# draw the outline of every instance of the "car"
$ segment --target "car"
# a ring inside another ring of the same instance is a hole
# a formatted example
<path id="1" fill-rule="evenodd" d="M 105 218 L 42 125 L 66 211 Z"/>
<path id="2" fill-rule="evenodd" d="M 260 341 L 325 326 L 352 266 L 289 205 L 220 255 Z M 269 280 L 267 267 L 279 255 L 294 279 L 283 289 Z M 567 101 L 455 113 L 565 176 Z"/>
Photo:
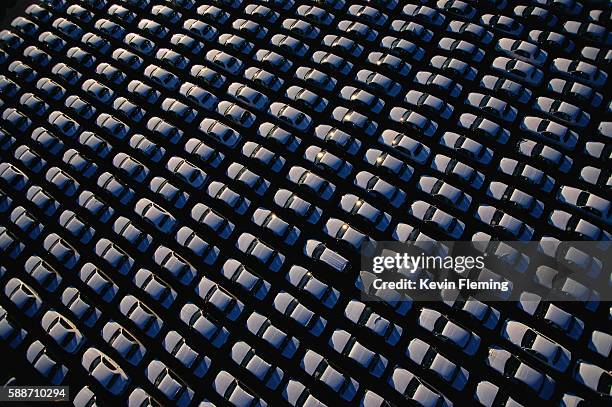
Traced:
<path id="1" fill-rule="evenodd" d="M 345 179 L 352 173 L 352 165 L 346 161 L 338 157 L 330 152 L 313 145 L 307 148 L 304 153 L 304 158 L 311 162 L 316 166 L 327 172 L 339 177 Z"/>
<path id="2" fill-rule="evenodd" d="M 357 42 L 353 40 L 339 35 L 334 35 L 330 34 L 323 37 L 322 44 L 336 51 L 341 54 L 344 54 L 349 56 L 358 57 L 363 53 L 364 47 Z M 354 25 L 358 25 L 364 27 L 361 29 L 370 29 L 368 27 L 358 22 L 354 22 Z"/>
<path id="3" fill-rule="evenodd" d="M 529 63 L 540 68 L 545 63 L 548 56 L 547 52 L 542 50 L 542 49 L 533 43 L 516 39 L 502 38 L 496 44 L 495 49 L 505 54 L 510 57 L 518 59 Z"/>
<path id="4" fill-rule="evenodd" d="M 463 212 L 467 212 L 472 202 L 472 197 L 462 190 L 442 180 L 435 177 L 423 175 L 420 179 L 417 187 L 431 196 L 445 204 L 458 209 Z"/>
<path id="5" fill-rule="evenodd" d="M 254 38 L 258 40 L 264 39 L 269 30 L 262 25 L 256 22 L 246 19 L 235 19 L 232 24 L 232 28 L 239 32 L 244 36 Z"/>
<path id="6" fill-rule="evenodd" d="M 197 110 L 192 108 L 178 100 L 173 98 L 165 98 L 161 105 L 161 109 L 169 114 L 169 116 L 173 117 L 179 120 L 188 124 L 192 122 L 196 119 L 197 115 Z"/>
<path id="7" fill-rule="evenodd" d="M 308 223 L 317 224 L 322 214 L 322 210 L 316 206 L 298 196 L 298 195 L 288 190 L 280 188 L 274 196 L 274 203 L 280 208 L 290 213 L 296 217 L 305 219 Z"/>
<path id="8" fill-rule="evenodd" d="M 417 132 L 419 135 L 431 138 L 435 133 L 439 125 L 434 121 L 412 110 L 399 107 L 393 107 L 389 113 L 389 119 L 405 127 L 410 130 Z"/>
<path id="9" fill-rule="evenodd" d="M 252 159 L 260 165 L 276 173 L 280 172 L 284 165 L 286 160 L 280 155 L 271 151 L 259 144 L 250 141 L 243 144 L 242 153 L 244 156 Z"/>
<path id="10" fill-rule="evenodd" d="M 62 282 L 62 278 L 58 272 L 44 260 L 37 256 L 32 256 L 27 259 L 24 265 L 24 270 L 37 282 L 39 286 L 52 293 L 56 292 Z"/>
<path id="11" fill-rule="evenodd" d="M 163 327 L 164 323 L 146 304 L 132 295 L 128 294 L 123 298 L 119 304 L 119 311 L 134 324 L 138 329 L 151 338 L 156 338 Z"/>
<path id="12" fill-rule="evenodd" d="M 123 38 L 123 42 L 131 48 L 146 55 L 152 55 L 156 48 L 156 43 L 138 34 L 134 33 L 129 33 Z"/>
<path id="13" fill-rule="evenodd" d="M 211 42 L 216 38 L 218 34 L 218 30 L 213 26 L 209 24 L 199 20 L 193 19 L 188 19 L 183 22 L 183 29 L 184 29 L 194 35 L 207 42 Z"/>
<path id="14" fill-rule="evenodd" d="M 534 356 L 555 370 L 562 373 L 568 369 L 572 358 L 571 354 L 567 349 L 521 322 L 507 319 L 502 327 L 501 336 L 515 346 L 529 354 Z"/>
<path id="15" fill-rule="evenodd" d="M 483 45 L 488 45 L 493 39 L 493 34 L 489 31 L 483 26 L 469 21 L 455 20 L 451 20 L 448 25 L 447 31 L 463 36 L 469 39 L 480 43 Z"/>
<path id="16" fill-rule="evenodd" d="M 301 232 L 298 228 L 289 224 L 268 209 L 259 208 L 256 209 L 251 218 L 254 223 L 260 227 L 267 229 L 277 238 L 281 240 L 289 246 L 293 246 L 299 237 Z"/>
<path id="17" fill-rule="evenodd" d="M 328 308 L 333 308 L 339 299 L 340 293 L 334 288 L 327 284 L 322 282 L 313 276 L 311 272 L 300 266 L 292 266 L 285 278 L 288 282 L 301 291 L 307 293 L 319 301 Z"/>
<path id="18" fill-rule="evenodd" d="M 556 97 L 563 99 L 567 99 L 578 104 L 584 104 L 591 107 L 596 108 L 601 105 L 603 98 L 601 93 L 597 92 L 591 87 L 574 81 L 557 78 L 552 78 L 547 85 L 547 89 L 556 94 Z"/>
<path id="19" fill-rule="evenodd" d="M 144 71 L 144 75 L 155 83 L 163 87 L 169 91 L 175 91 L 179 87 L 180 81 L 178 77 L 174 74 L 170 72 L 165 69 L 153 64 L 151 64 L 146 67 Z"/>
<path id="20" fill-rule="evenodd" d="M 165 234 L 173 233 L 177 226 L 177 222 L 174 216 L 160 206 L 146 198 L 142 198 L 136 203 L 134 211 L 143 218 L 143 220 L 159 230 L 161 232 Z"/>
<path id="21" fill-rule="evenodd" d="M 481 78 L 480 85 L 481 87 L 499 94 L 501 96 L 523 104 L 528 102 L 533 94 L 529 89 L 522 85 L 509 79 L 492 75 L 486 75 Z"/>
<path id="22" fill-rule="evenodd" d="M 532 227 L 526 223 L 512 216 L 507 214 L 500 209 L 487 205 L 480 205 L 474 217 L 485 224 L 490 226 L 497 231 L 508 234 L 513 240 L 530 241 L 533 236 L 534 231 Z"/>
<path id="23" fill-rule="evenodd" d="M 72 95 L 67 98 L 66 97 L 65 106 L 82 118 L 86 120 L 90 120 L 97 111 L 95 107 L 81 98 L 74 95 Z"/>
<path id="24" fill-rule="evenodd" d="M 250 107 L 254 108 L 259 111 L 265 111 L 269 105 L 268 97 L 252 88 L 239 82 L 234 82 L 229 85 L 227 92 L 228 94 L 237 100 L 244 103 Z"/>
<path id="25" fill-rule="evenodd" d="M 114 16 L 126 23 L 131 23 L 136 17 L 135 13 L 120 5 L 114 4 L 108 8 L 107 12 L 110 16 Z M 97 2 L 95 8 L 99 8 L 102 2 Z"/>
<path id="26" fill-rule="evenodd" d="M 337 73 L 346 76 L 352 71 L 353 65 L 352 63 L 340 57 L 333 53 L 324 51 L 315 51 L 311 58 L 312 62 L 327 68 L 334 73 Z"/>
<path id="27" fill-rule="evenodd" d="M 520 128 L 527 134 L 535 137 L 544 142 L 550 142 L 566 150 L 571 151 L 575 149 L 575 147 L 578 142 L 578 134 L 569 128 L 554 121 L 533 116 L 525 116 L 520 124 Z"/>
<path id="28" fill-rule="evenodd" d="M 492 181 L 487 188 L 486 194 L 498 201 L 515 208 L 531 216 L 536 219 L 539 219 L 542 214 L 544 209 L 544 205 L 542 202 L 531 195 L 524 192 L 519 189 L 497 181 Z"/>
<path id="29" fill-rule="evenodd" d="M 199 124 L 199 130 L 212 139 L 230 148 L 234 148 L 241 140 L 241 135 L 234 129 L 216 120 L 208 118 L 206 118 Z"/>
<path id="30" fill-rule="evenodd" d="M 319 337 L 325 328 L 327 320 L 319 316 L 300 303 L 297 299 L 287 292 L 282 291 L 278 293 L 273 302 L 273 306 L 277 311 L 291 319 L 315 337 Z"/>
<path id="31" fill-rule="evenodd" d="M 378 127 L 378 123 L 370 119 L 366 116 L 351 109 L 341 106 L 337 106 L 332 112 L 332 117 L 339 122 L 354 130 L 361 131 L 370 136 L 374 134 Z"/>
<path id="32" fill-rule="evenodd" d="M 161 62 L 165 63 L 168 67 L 173 68 L 180 71 L 184 70 L 190 63 L 190 61 L 188 58 L 177 52 L 167 48 L 159 48 L 155 54 L 155 58 Z"/>
<path id="33" fill-rule="evenodd" d="M 357 21 L 347 20 L 343 20 L 338 23 L 338 27 L 340 30 L 352 35 L 354 37 L 359 41 L 363 41 L 372 42 L 378 37 L 378 32 L 366 24 Z M 361 52 L 361 50 L 357 51 L 357 52 Z"/>
<path id="34" fill-rule="evenodd" d="M 448 119 L 452 113 L 454 109 L 452 105 L 433 95 L 415 90 L 410 90 L 405 97 L 405 102 L 413 106 L 435 114 L 444 119 Z"/>
<path id="35" fill-rule="evenodd" d="M 137 80 L 133 80 L 128 83 L 127 87 L 127 91 L 136 98 L 149 104 L 155 104 L 162 94 L 157 90 L 141 81 Z"/>
<path id="36" fill-rule="evenodd" d="M 100 76 L 105 78 L 114 84 L 118 85 L 123 83 L 127 77 L 127 75 L 117 68 L 112 65 L 105 62 L 100 64 L 96 68 L 96 73 Z"/>
<path id="37" fill-rule="evenodd" d="M 256 299 L 261 300 L 266 296 L 270 288 L 270 284 L 265 280 L 255 275 L 244 267 L 241 263 L 234 259 L 229 259 L 222 267 L 222 273 L 226 278 L 236 282 L 243 290 L 245 290 Z M 290 357 L 290 355 L 284 355 L 282 356 Z"/>
<path id="38" fill-rule="evenodd" d="M 265 49 L 260 49 L 254 54 L 253 59 L 275 70 L 279 70 L 282 72 L 287 72 L 291 68 L 293 64 L 290 60 L 275 52 Z"/>
<path id="39" fill-rule="evenodd" d="M 439 142 L 439 144 L 444 146 L 463 156 L 469 160 L 484 165 L 488 165 L 491 161 L 493 157 L 493 151 L 482 144 L 460 134 L 449 132 L 445 132 Z"/>
<path id="40" fill-rule="evenodd" d="M 589 41 L 608 45 L 612 44 L 612 40 L 604 26 L 593 22 L 567 21 L 563 24 L 563 31 L 573 36 L 579 36 Z"/>
<path id="41" fill-rule="evenodd" d="M 407 164 L 407 163 L 404 159 L 400 159 L 389 153 L 378 149 L 369 149 L 364 154 L 363 159 L 371 166 L 378 169 L 387 175 L 393 178 L 397 178 L 403 181 L 409 181 L 412 177 L 414 173 L 414 168 Z"/>
<path id="42" fill-rule="evenodd" d="M 391 220 L 391 216 L 353 194 L 345 194 L 340 200 L 340 208 L 349 214 L 353 215 L 372 227 L 373 227 L 381 232 L 385 231 L 389 225 Z"/>
<path id="43" fill-rule="evenodd" d="M 252 126 L 256 119 L 256 116 L 252 113 L 235 103 L 227 101 L 220 101 L 217 106 L 217 112 L 228 120 L 235 124 L 245 128 L 248 128 Z"/>
<path id="44" fill-rule="evenodd" d="M 191 138 L 186 142 L 184 147 L 184 151 L 201 162 L 206 165 L 206 167 L 216 168 L 225 160 L 225 155 L 219 151 L 214 149 L 207 145 L 202 141 L 195 138 Z"/>
<path id="45" fill-rule="evenodd" d="M 86 33 L 81 39 L 82 43 L 93 51 L 97 51 L 104 55 L 108 53 L 111 48 L 110 42 L 94 33 Z M 79 60 L 79 63 L 84 66 L 89 65 L 94 62 L 96 58 L 92 55 L 86 52 L 81 50 L 82 55 L 74 55 L 70 56 L 76 61 Z M 67 52 L 70 53 L 70 50 Z"/>
<path id="46" fill-rule="evenodd" d="M 541 96 L 536 98 L 533 105 L 535 110 L 538 110 L 546 115 L 550 116 L 555 119 L 559 120 L 573 127 L 583 128 L 587 126 L 590 120 L 590 115 L 576 106 L 566 102 L 556 99 Z"/>
<path id="47" fill-rule="evenodd" d="M 430 7 L 423 5 L 406 4 L 402 9 L 401 14 L 407 17 L 416 19 L 429 25 L 438 26 L 442 25 L 445 20 L 445 15 L 434 9 Z"/>
<path id="48" fill-rule="evenodd" d="M 545 401 L 551 398 L 556 386 L 556 382 L 549 376 L 525 363 L 519 358 L 506 350 L 497 346 L 493 346 L 489 348 L 487 359 L 484 360 L 486 365 L 519 386 L 524 387 L 528 389 L 541 399 Z"/>
<path id="49" fill-rule="evenodd" d="M 387 15 L 381 12 L 377 9 L 373 7 L 362 5 L 353 5 L 348 7 L 348 16 L 354 17 L 359 20 L 360 20 L 369 25 L 372 25 L 380 27 L 386 24 L 387 19 Z"/>
<path id="50" fill-rule="evenodd" d="M 215 378 L 212 384 L 213 389 L 229 404 L 234 405 L 247 405 L 255 407 L 266 407 L 267 403 L 258 397 L 252 395 L 250 389 L 247 391 L 237 379 L 225 370 L 221 370 Z"/>
<path id="51" fill-rule="evenodd" d="M 579 210 L 588 216 L 592 216 L 598 220 L 608 224 L 612 223 L 612 206 L 609 200 L 600 197 L 585 190 L 583 190 L 570 186 L 565 185 L 560 187 L 557 193 L 557 200 Z"/>
<path id="52" fill-rule="evenodd" d="M 166 351 L 194 374 L 197 378 L 203 378 L 209 370 L 211 363 L 209 356 L 203 356 L 199 354 L 188 344 L 182 335 L 171 329 L 162 341 L 162 346 Z"/>
<path id="53" fill-rule="evenodd" d="M 8 108 L 3 111 L 2 118 L 4 121 L 19 132 L 24 132 L 32 125 L 32 120 L 18 110 L 14 108 Z M 55 124 L 55 121 L 62 113 L 55 111 L 49 116 L 49 123 L 60 129 L 64 122 L 59 118 L 57 124 Z"/>
<path id="54" fill-rule="evenodd" d="M 194 78 L 202 81 L 203 83 L 216 89 L 220 88 L 226 81 L 226 77 L 220 74 L 216 71 L 210 68 L 206 67 L 202 65 L 194 64 L 190 70 L 190 75 Z"/>
<path id="55" fill-rule="evenodd" d="M 378 176 L 366 171 L 361 171 L 355 175 L 354 182 L 355 185 L 362 190 L 367 193 L 375 199 L 384 201 L 393 207 L 398 208 L 404 203 L 407 194 L 399 188 L 392 185 Z"/>
<path id="56" fill-rule="evenodd" d="M 180 21 L 183 14 L 172 8 L 168 7 L 164 5 L 154 5 L 151 10 L 151 14 L 163 20 L 169 24 L 174 25 Z"/>
<path id="57" fill-rule="evenodd" d="M 95 21 L 94 28 L 100 32 L 107 35 L 115 40 L 119 40 L 125 36 L 125 29 L 120 25 L 114 22 L 104 18 L 102 18 Z M 77 39 L 80 35 L 76 35 L 76 31 L 72 33 L 73 39 Z M 141 24 L 139 24 L 139 28 L 141 28 Z M 151 21 L 149 20 L 142 20 L 145 21 Z"/>
<path id="58" fill-rule="evenodd" d="M 475 401 L 486 407 L 493 407 L 498 401 L 507 407 L 513 406 L 517 407 L 521 405 L 510 396 L 507 391 L 488 381 L 481 381 L 476 386 L 473 399 Z"/>
<path id="59" fill-rule="evenodd" d="M 282 122 L 301 132 L 307 131 L 311 127 L 312 119 L 308 115 L 293 107 L 285 103 L 273 102 L 268 109 L 269 114 L 276 117 Z"/>
<path id="60" fill-rule="evenodd" d="M 177 144 L 182 138 L 184 134 L 182 130 L 179 129 L 170 123 L 158 117 L 151 117 L 147 122 L 146 128 L 155 135 L 163 140 L 166 140 L 173 144 Z"/>
<path id="61" fill-rule="evenodd" d="M 456 55 L 469 60 L 474 63 L 480 63 L 484 57 L 484 51 L 476 46 L 470 42 L 459 39 L 453 39 L 448 37 L 444 37 L 439 41 L 438 48 L 442 50 L 447 52 L 451 52 Z"/>
<path id="62" fill-rule="evenodd" d="M 362 368 L 367 370 L 367 372 L 376 378 L 380 378 L 384 373 L 388 365 L 388 359 L 378 353 L 372 351 L 363 345 L 353 336 L 345 330 L 337 329 L 332 334 L 328 342 L 328 346 L 344 357 L 347 357 L 358 364 Z"/>
<path id="63" fill-rule="evenodd" d="M 143 18 L 138 22 L 137 28 L 143 32 L 143 33 L 151 35 L 157 38 L 162 39 L 166 37 L 169 31 L 169 29 L 163 25 L 155 21 L 149 19 Z M 118 36 L 122 37 L 123 35 Z"/>
<path id="64" fill-rule="evenodd" d="M 134 366 L 139 366 L 147 351 L 141 342 L 137 339 L 127 330 L 117 322 L 112 320 L 107 322 L 102 329 L 102 337 L 116 352 L 120 356 Z"/>
<path id="65" fill-rule="evenodd" d="M 105 224 L 114 214 L 114 209 L 98 198 L 90 191 L 83 191 L 77 199 L 77 203 L 82 207 L 91 213 L 94 218 Z M 108 187 L 109 194 L 113 188 L 121 184 L 113 185 L 111 184 L 118 182 L 110 177 L 110 173 L 104 173 L 107 174 L 104 178 L 106 178 L 105 183 L 99 183 L 102 188 Z M 123 200 L 124 202 L 130 195 L 129 188 L 124 188 L 126 189 L 115 191 L 118 192 L 124 193 Z M 38 192 L 36 197 L 40 197 L 40 192 Z"/>
<path id="66" fill-rule="evenodd" d="M 28 285 L 18 278 L 14 277 L 7 281 L 4 288 L 4 293 L 6 296 L 14 305 L 19 311 L 28 317 L 34 317 L 41 311 L 43 304 L 42 300 L 36 291 L 34 290 Z"/>
<path id="67" fill-rule="evenodd" d="M 608 240 L 612 240 L 612 235 L 608 232 L 576 215 L 571 214 L 562 210 L 555 209 L 550 214 L 548 218 L 548 223 L 562 233 L 566 233 L 567 235 L 576 239 L 577 240 L 583 240 L 600 241 L 597 247 L 608 247 Z"/>
<path id="68" fill-rule="evenodd" d="M 36 71 L 28 65 L 20 61 L 15 61 L 10 63 L 8 70 L 13 73 L 18 80 L 23 81 L 29 83 L 34 81 L 38 76 L 38 72 Z M 0 88 L 5 89 L 5 87 L 8 87 L 8 94 L 13 95 L 10 97 L 14 97 L 14 92 L 18 91 L 18 86 L 15 82 L 3 75 L 1 78 L 1 83 Z"/>
<path id="69" fill-rule="evenodd" d="M 263 5 L 255 4 L 248 4 L 245 8 L 245 12 L 246 14 L 264 22 L 272 24 L 276 22 L 279 16 L 278 12 Z"/>
<path id="70" fill-rule="evenodd" d="M 116 396 L 122 394 L 128 386 L 131 380 L 125 372 L 115 361 L 100 351 L 96 348 L 91 347 L 84 352 L 81 359 L 81 363 L 88 375 L 94 379 L 109 392 Z"/>
<path id="71" fill-rule="evenodd" d="M 330 76 L 314 68 L 304 67 L 299 67 L 294 74 L 296 78 L 306 83 L 314 86 L 324 91 L 332 91 L 337 83 L 337 80 Z"/>
<path id="72" fill-rule="evenodd" d="M 324 233 L 333 238 L 339 243 L 347 248 L 356 252 L 360 252 L 367 243 L 372 242 L 371 238 L 353 227 L 347 223 L 339 219 L 331 217 L 322 228 Z"/>
<path id="73" fill-rule="evenodd" d="M 437 349 L 426 342 L 418 338 L 414 338 L 409 343 L 406 350 L 406 356 L 413 362 L 419 366 L 432 372 L 441 379 L 455 389 L 460 391 L 464 389 L 469 379 L 469 371 L 463 367 L 459 366 L 440 353 Z"/>
<path id="74" fill-rule="evenodd" d="M 423 308 L 420 313 L 418 321 L 419 326 L 430 332 L 436 337 L 442 341 L 451 344 L 468 355 L 474 355 L 479 348 L 481 340 L 478 335 L 457 324 L 444 315 L 437 311 L 427 308 Z"/>
<path id="75" fill-rule="evenodd" d="M 238 75 L 242 70 L 244 65 L 243 62 L 238 59 L 237 58 L 219 50 L 214 49 L 207 52 L 205 56 L 206 60 L 222 69 L 228 73 L 234 75 Z"/>
<path id="76" fill-rule="evenodd" d="M 298 381 L 290 379 L 284 386 L 281 392 L 283 399 L 288 402 L 292 406 L 298 406 L 302 399 L 306 405 L 310 404 L 317 405 L 322 403 L 314 397 L 310 392 L 307 387 Z"/>
<path id="77" fill-rule="evenodd" d="M 347 259 L 329 248 L 323 243 L 313 239 L 308 239 L 305 244 L 303 251 L 306 256 L 311 259 L 324 264 L 333 270 L 339 273 L 345 273 L 350 270 L 351 266 Z"/>
<path id="78" fill-rule="evenodd" d="M 401 85 L 384 75 L 365 69 L 363 69 L 356 73 L 356 81 L 361 83 L 375 92 L 393 97 L 395 97 L 402 89 Z"/>
<path id="79" fill-rule="evenodd" d="M 492 96 L 474 92 L 473 93 L 469 93 L 466 99 L 466 104 L 474 107 L 494 117 L 494 118 L 502 120 L 508 123 L 512 123 L 517 117 L 517 109 L 512 106 L 511 104 Z"/>
<path id="80" fill-rule="evenodd" d="M 214 23 L 222 25 L 226 22 L 229 17 L 229 13 L 220 9 L 219 7 L 207 5 L 201 5 L 196 10 L 197 14 L 206 20 Z M 230 1 L 226 1 L 219 4 L 226 4 L 230 7 L 234 8 L 237 7 L 237 2 Z"/>
<path id="81" fill-rule="evenodd" d="M 227 340 L 230 332 L 224 327 L 215 321 L 210 319 L 199 307 L 192 303 L 186 303 L 180 311 L 180 319 L 192 330 L 196 332 L 206 339 L 210 344 L 216 348 L 220 348 Z"/>
<path id="82" fill-rule="evenodd" d="M 569 172 L 573 165 L 573 160 L 565 154 L 553 148 L 542 143 L 526 139 L 521 139 L 517 141 L 516 151 L 526 157 L 533 159 L 539 163 L 552 169 L 560 171 L 563 173 Z"/>
<path id="83" fill-rule="evenodd" d="M 594 65 L 577 59 L 572 60 L 565 58 L 557 58 L 552 61 L 551 72 L 556 73 L 568 79 L 577 81 L 596 88 L 600 88 L 607 82 L 607 73 L 603 71 Z"/>
<path id="84" fill-rule="evenodd" d="M 139 152 L 146 157 L 157 164 L 164 157 L 166 150 L 150 140 L 146 136 L 139 134 L 135 134 L 130 138 L 129 143 L 130 147 Z"/>
<path id="85" fill-rule="evenodd" d="M 8 345 L 12 349 L 17 348 L 23 341 L 27 337 L 27 332 L 19 326 L 3 307 L 0 307 L 0 334 L 4 343 Z"/>
<path id="86" fill-rule="evenodd" d="M 0 177 L 4 182 L 4 184 L 17 191 L 23 190 L 28 184 L 30 180 L 26 174 L 16 166 L 7 162 L 2 162 L 4 163 L 0 163 Z"/>
<path id="87" fill-rule="evenodd" d="M 184 52 L 189 53 L 195 56 L 199 55 L 204 48 L 204 44 L 187 35 L 183 34 L 174 34 L 170 39 L 170 44 L 174 45 L 180 51 Z"/>
<path id="88" fill-rule="evenodd" d="M 572 373 L 574 380 L 589 389 L 601 398 L 605 399 L 610 396 L 610 388 L 608 384 L 610 382 L 611 376 L 609 372 L 594 364 L 581 359 L 577 361 Z"/>
<path id="89" fill-rule="evenodd" d="M 247 79 L 257 84 L 274 92 L 279 90 L 285 81 L 278 76 L 271 73 L 264 69 L 255 67 L 250 67 L 245 70 L 243 76 Z M 269 104 L 269 99 L 266 105 Z"/>
<path id="90" fill-rule="evenodd" d="M 396 365 L 393 370 L 387 381 L 388 386 L 397 392 L 406 399 L 424 406 L 431 406 L 450 407 L 453 405 L 451 401 L 439 391 L 409 371 Z"/>
<path id="91" fill-rule="evenodd" d="M 209 196 L 236 212 L 237 214 L 242 215 L 247 211 L 251 204 L 250 200 L 239 194 L 234 191 L 226 185 L 217 181 L 213 181 L 208 186 L 206 191 Z"/>
<path id="92" fill-rule="evenodd" d="M 269 246 L 253 235 L 247 232 L 245 232 L 239 236 L 236 242 L 236 248 L 259 263 L 268 270 L 277 273 L 281 268 L 285 261 L 285 256 L 280 252 Z"/>
<path id="93" fill-rule="evenodd" d="M 74 23 L 62 17 L 53 20 L 52 26 L 63 34 L 67 36 L 73 40 L 77 40 L 83 35 L 83 31 L 81 27 Z M 105 21 L 109 21 L 107 20 L 103 19 Z"/>
<path id="94" fill-rule="evenodd" d="M 131 270 L 134 264 L 134 259 L 127 254 L 123 249 L 116 244 L 105 238 L 100 238 L 95 246 L 95 254 L 108 265 L 123 275 L 127 275 Z"/>
<path id="95" fill-rule="evenodd" d="M 130 131 L 130 127 L 124 123 L 122 121 L 107 113 L 101 113 L 97 118 L 95 122 L 97 126 L 107 134 L 119 140 L 126 138 Z"/>
<path id="96" fill-rule="evenodd" d="M 45 345 L 41 341 L 36 340 L 27 348 L 26 355 L 26 359 L 32 366 L 38 372 L 53 385 L 57 386 L 62 383 L 69 372 L 69 369 L 64 365 L 57 362 L 57 357 L 51 353 Z"/>
<path id="97" fill-rule="evenodd" d="M 194 391 L 177 376 L 169 367 L 159 360 L 152 360 L 145 369 L 145 374 L 148 380 L 173 404 L 180 407 L 185 407 L 190 404 L 194 396 Z"/>
<path id="98" fill-rule="evenodd" d="M 494 59 L 491 65 L 492 69 L 509 78 L 526 84 L 532 86 L 539 86 L 541 83 L 544 76 L 542 71 L 530 63 L 519 60 L 500 56 Z"/>
<path id="99" fill-rule="evenodd" d="M 302 370 L 320 381 L 328 387 L 345 401 L 350 402 L 353 400 L 360 387 L 359 383 L 351 377 L 342 373 L 332 366 L 329 361 L 319 354 L 309 349 L 300 361 L 300 366 Z"/>
<path id="100" fill-rule="evenodd" d="M 81 87 L 84 92 L 93 97 L 98 101 L 104 104 L 109 103 L 113 99 L 114 95 L 114 91 L 110 88 L 105 85 L 94 79 L 88 79 L 83 82 Z"/>

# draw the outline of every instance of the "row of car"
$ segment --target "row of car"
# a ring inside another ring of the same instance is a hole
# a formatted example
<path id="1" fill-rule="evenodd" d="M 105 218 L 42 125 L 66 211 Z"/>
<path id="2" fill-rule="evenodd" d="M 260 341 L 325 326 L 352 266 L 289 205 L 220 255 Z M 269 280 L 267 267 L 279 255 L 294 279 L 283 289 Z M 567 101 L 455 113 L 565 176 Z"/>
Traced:
<path id="1" fill-rule="evenodd" d="M 531 388 L 530 394 L 567 399 L 550 376 L 585 384 L 579 394 L 608 394 L 608 376 L 597 365 L 609 357 L 610 337 L 589 319 L 524 300 L 515 311 L 521 318 L 475 303 L 447 302 L 406 320 L 410 300 L 363 304 L 332 277 L 338 272 L 350 279 L 358 269 L 350 259 L 370 237 L 410 240 L 429 235 L 458 238 L 483 229 L 499 238 L 542 236 L 606 238 L 610 215 L 605 165 L 607 126 L 593 111 L 606 103 L 603 90 L 605 55 L 582 47 L 582 62 L 570 56 L 570 47 L 585 43 L 606 45 L 599 23 L 565 24 L 563 34 L 527 30 L 531 20 L 555 28 L 559 21 L 546 8 L 517 6 L 505 12 L 513 18 L 492 14 L 477 17 L 477 8 L 457 0 L 422 5 L 373 2 L 350 5 L 342 1 L 297 5 L 290 1 L 255 3 L 222 1 L 200 6 L 189 0 L 166 4 L 132 0 L 117 2 L 83 0 L 77 4 L 45 0 L 0 35 L 4 63 L 0 84 L 6 127 L 2 139 L 2 253 L 23 267 L 29 276 L 5 278 L 9 291 L 35 293 L 20 310 L 42 316 L 55 336 L 81 329 L 93 343 L 81 346 L 77 332 L 64 348 L 78 353 L 78 365 L 57 354 L 50 381 L 82 368 L 95 379 L 77 395 L 80 404 L 90 404 L 100 386 L 127 395 L 130 378 L 142 387 L 131 391 L 128 402 L 138 405 L 153 395 L 184 406 L 201 396 L 200 377 L 210 381 L 210 398 L 223 398 L 236 405 L 264 405 L 265 385 L 294 406 L 337 400 L 325 388 L 347 400 L 376 406 L 399 395 L 422 402 L 446 399 L 426 381 L 450 394 L 469 385 L 482 405 L 503 399 L 502 376 L 483 377 L 499 370 Z M 48 337 L 28 346 L 28 361 L 46 373 Z M 468 356 L 491 347 L 483 373 L 452 349 L 455 342 Z M 562 344 L 589 336 L 589 350 L 572 351 L 572 370 Z M 427 342 L 401 335 L 418 325 L 442 339 Z M 540 334 L 518 320 L 536 316 L 549 324 Z M 401 341 L 407 362 L 397 367 L 391 347 Z M 595 293 L 587 295 L 586 313 L 601 313 Z M 458 310 L 483 324 L 463 328 Z M 573 179 L 582 158 L 591 165 L 581 179 Z M 382 379 L 375 392 L 363 389 L 371 375 Z M 223 360 L 217 346 L 230 358 L 223 372 L 209 366 Z M 496 345 L 515 351 L 514 345 L 531 349 L 514 357 Z M 482 330 L 496 330 L 497 339 L 477 339 Z M 149 337 L 161 342 L 148 349 L 126 343 L 151 343 Z M 502 14 L 506 1 L 484 7 Z M 578 16 L 582 8 L 553 6 Z M 567 284 L 566 293 L 580 293 L 577 283 Z M 586 269 L 595 278 L 601 274 L 594 263 Z M 593 143 L 579 136 L 594 129 Z M 270 351 L 283 355 L 275 366 Z M 42 248 L 29 257 L 24 254 L 37 245 Z M 560 201 L 548 208 L 552 192 Z M 512 269 L 526 271 L 519 259 Z M 557 40 L 566 46 L 551 50 Z M 96 326 L 102 338 L 90 334 Z"/>

